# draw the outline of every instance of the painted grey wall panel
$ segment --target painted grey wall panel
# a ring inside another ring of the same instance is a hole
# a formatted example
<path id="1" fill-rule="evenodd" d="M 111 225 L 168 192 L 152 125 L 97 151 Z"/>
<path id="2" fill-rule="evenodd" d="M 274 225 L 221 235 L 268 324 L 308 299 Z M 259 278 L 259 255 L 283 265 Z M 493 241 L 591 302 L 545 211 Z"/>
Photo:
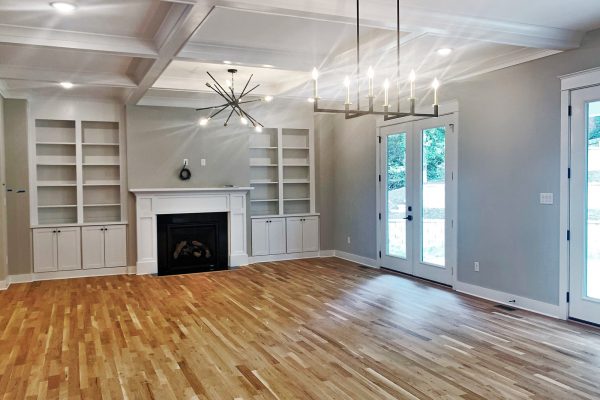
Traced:
<path id="1" fill-rule="evenodd" d="M 334 242 L 334 232 L 335 226 L 333 209 L 335 194 L 334 182 L 335 164 L 335 158 L 334 154 L 335 148 L 335 121 L 334 116 L 326 114 L 317 114 L 315 117 L 315 151 L 316 155 L 315 160 L 316 190 L 316 210 L 321 213 L 320 218 L 320 245 L 322 250 L 331 250 L 335 249 Z"/>
<path id="2" fill-rule="evenodd" d="M 335 190 L 335 199 L 333 204 L 335 221 L 334 234 L 335 249 L 374 259 L 376 254 L 376 193 L 377 185 L 375 180 L 376 168 L 375 117 L 368 116 L 350 120 L 345 120 L 342 114 L 336 117 L 334 152 L 332 156 L 335 160 L 334 186 Z M 349 235 L 351 239 L 351 244 L 346 243 Z"/>

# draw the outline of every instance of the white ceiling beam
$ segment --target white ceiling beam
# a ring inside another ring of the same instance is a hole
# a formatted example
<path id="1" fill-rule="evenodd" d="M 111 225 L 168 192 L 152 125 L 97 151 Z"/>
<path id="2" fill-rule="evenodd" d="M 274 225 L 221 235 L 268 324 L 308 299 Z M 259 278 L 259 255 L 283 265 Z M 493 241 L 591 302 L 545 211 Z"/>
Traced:
<path id="1" fill-rule="evenodd" d="M 138 66 L 137 70 L 136 80 L 139 86 L 130 93 L 126 100 L 126 104 L 137 104 L 145 94 L 152 86 L 188 41 L 209 15 L 213 9 L 212 5 L 202 4 L 197 5 L 173 4 L 169 12 L 155 36 L 154 41 L 157 45 L 158 49 L 158 57 L 146 68 L 139 68 L 143 65 Z"/>
<path id="2" fill-rule="evenodd" d="M 33 82 L 42 82 L 57 83 L 63 81 L 70 81 L 76 84 L 91 86 L 100 86 L 130 88 L 137 87 L 131 78 L 123 74 L 89 72 L 81 73 L 81 71 L 63 71 L 35 68 L 22 66 L 0 65 L 0 79 L 22 80 Z"/>
<path id="3" fill-rule="evenodd" d="M 526 24 L 449 14 L 403 6 L 401 18 L 402 29 L 406 31 L 415 31 L 419 30 L 441 35 L 487 41 L 501 44 L 555 50 L 566 50 L 579 47 L 585 32 Z M 355 23 L 355 2 L 280 0 L 217 0 L 212 2 L 215 6 L 226 7 L 250 11 L 345 23 Z M 395 29 L 395 5 L 390 2 L 372 2 L 361 8 L 361 25 L 387 29 Z M 209 0 L 172 0 L 184 4 L 207 4 Z"/>
<path id="4" fill-rule="evenodd" d="M 82 51 L 95 52 L 101 52 L 121 56 L 132 57 L 153 58 L 157 57 L 156 47 L 152 41 L 132 37 L 105 35 L 89 33 L 58 30 L 7 25 L 0 24 L 0 43 L 15 45 L 35 46 L 70 49 Z"/>

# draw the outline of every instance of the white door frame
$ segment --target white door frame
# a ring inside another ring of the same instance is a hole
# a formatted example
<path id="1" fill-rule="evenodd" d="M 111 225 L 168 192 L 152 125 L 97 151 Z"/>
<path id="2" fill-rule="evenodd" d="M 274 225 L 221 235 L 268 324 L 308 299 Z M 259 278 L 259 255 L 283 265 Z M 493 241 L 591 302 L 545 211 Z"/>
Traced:
<path id="1" fill-rule="evenodd" d="M 560 318 L 569 319 L 569 309 L 567 301 L 568 293 L 570 289 L 569 274 L 570 269 L 569 262 L 570 255 L 569 250 L 569 242 L 567 239 L 567 233 L 570 227 L 569 215 L 570 211 L 570 200 L 569 181 L 571 120 L 570 114 L 571 96 L 572 91 L 594 86 L 600 86 L 600 67 L 575 73 L 561 76 L 561 123 L 560 186 L 560 231 L 559 254 L 559 308 Z"/>
<path id="2" fill-rule="evenodd" d="M 439 115 L 442 116 L 453 114 L 455 119 L 454 126 L 454 132 L 451 137 L 453 141 L 447 148 L 447 152 L 454 151 L 453 158 L 456 164 L 454 167 L 454 179 L 452 182 L 455 199 L 452 209 L 448 208 L 448 211 L 454 216 L 453 221 L 453 228 L 451 236 L 447 241 L 446 246 L 451 246 L 450 256 L 447 262 L 447 267 L 452 269 L 452 287 L 456 286 L 458 272 L 457 259 L 458 208 L 459 194 L 457 189 L 459 176 L 458 169 L 458 145 L 459 123 L 459 105 L 457 100 L 450 101 L 441 103 L 439 107 Z M 374 180 L 377 181 L 375 217 L 377 227 L 376 232 L 376 258 L 377 266 L 381 268 L 381 260 L 379 253 L 383 247 L 384 239 L 381 234 L 381 225 L 384 221 L 379 219 L 381 199 L 384 195 L 383 190 L 379 182 L 379 177 L 381 161 L 381 152 L 379 144 L 379 140 L 380 128 L 403 123 L 418 121 L 424 119 L 419 117 L 409 117 L 385 122 L 382 117 L 377 119 L 375 140 L 376 144 L 376 167 Z"/>

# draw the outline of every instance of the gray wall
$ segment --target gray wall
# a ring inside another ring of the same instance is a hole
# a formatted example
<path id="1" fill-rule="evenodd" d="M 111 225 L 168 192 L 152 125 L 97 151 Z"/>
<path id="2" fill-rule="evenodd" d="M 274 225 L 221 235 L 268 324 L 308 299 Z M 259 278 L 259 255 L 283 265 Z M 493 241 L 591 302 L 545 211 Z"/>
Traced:
<path id="1" fill-rule="evenodd" d="M 334 230 L 334 242 L 335 250 L 339 250 L 370 258 L 375 258 L 376 252 L 376 180 L 376 133 L 374 117 L 368 116 L 349 120 L 345 120 L 343 115 L 336 115 L 335 120 L 335 135 L 332 159 L 334 159 L 334 189 L 335 196 L 333 213 L 335 221 Z M 349 235 L 351 239 L 351 243 L 346 242 Z"/>
<path id="2" fill-rule="evenodd" d="M 600 66 L 600 30 L 587 35 L 581 48 L 487 74 L 446 86 L 442 89 L 442 99 L 458 99 L 460 112 L 459 153 L 459 180 L 458 277 L 460 281 L 558 305 L 559 260 L 558 255 L 559 237 L 560 97 L 560 75 Z M 375 170 L 374 123 L 363 118 L 350 122 L 338 120 L 335 127 L 335 145 L 329 156 L 335 156 L 335 184 L 334 212 L 335 248 L 375 259 Z M 554 192 L 556 203 L 552 206 L 539 206 L 539 192 Z M 480 261 L 482 269 L 478 273 L 473 270 L 473 261 Z M 352 235 L 352 245 L 346 243 L 346 235 Z"/>
<path id="3" fill-rule="evenodd" d="M 6 203 L 6 189 L 5 150 L 4 119 L 4 99 L 0 94 L 0 281 L 4 281 L 8 273 L 8 268 L 6 260 L 7 256 L 7 210 L 5 205 Z"/>
<path id="4" fill-rule="evenodd" d="M 28 142 L 27 138 L 28 122 L 28 104 L 26 100 L 7 99 L 4 104 L 5 122 L 5 132 L 7 175 L 7 187 L 13 190 L 7 194 L 8 226 L 8 243 L 9 275 L 28 274 L 32 272 L 31 233 L 30 228 L 28 162 Z"/>
<path id="5" fill-rule="evenodd" d="M 320 248 L 323 250 L 331 250 L 335 249 L 334 242 L 334 234 L 335 226 L 334 211 L 335 189 L 334 185 L 335 159 L 332 155 L 335 143 L 335 120 L 334 116 L 327 114 L 318 114 L 314 116 L 315 130 L 315 147 L 316 207 L 316 211 L 321 211 L 320 220 Z"/>

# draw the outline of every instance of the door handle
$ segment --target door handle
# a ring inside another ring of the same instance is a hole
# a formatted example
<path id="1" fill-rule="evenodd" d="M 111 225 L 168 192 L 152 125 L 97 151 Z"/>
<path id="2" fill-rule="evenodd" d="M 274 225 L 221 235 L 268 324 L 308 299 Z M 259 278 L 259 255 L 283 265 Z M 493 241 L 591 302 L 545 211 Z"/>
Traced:
<path id="1" fill-rule="evenodd" d="M 412 221 L 413 219 L 412 215 L 407 215 L 409 216 L 402 218 L 405 220 Z"/>

